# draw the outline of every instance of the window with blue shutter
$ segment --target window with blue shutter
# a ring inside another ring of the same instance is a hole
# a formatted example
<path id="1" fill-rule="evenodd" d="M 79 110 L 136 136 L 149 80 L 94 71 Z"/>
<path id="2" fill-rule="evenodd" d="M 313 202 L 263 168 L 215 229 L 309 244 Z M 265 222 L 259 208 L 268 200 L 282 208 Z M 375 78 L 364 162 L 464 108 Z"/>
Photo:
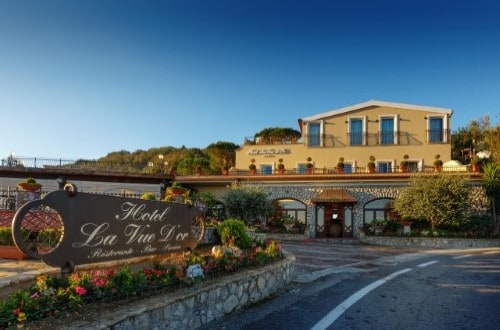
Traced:
<path id="1" fill-rule="evenodd" d="M 383 145 L 387 145 L 394 144 L 394 119 L 392 118 L 382 118 L 381 125 L 381 134 L 380 143 Z"/>
<path id="2" fill-rule="evenodd" d="M 351 119 L 350 122 L 350 145 L 362 145 L 363 143 L 363 123 L 362 119 Z"/>
<path id="3" fill-rule="evenodd" d="M 320 124 L 318 123 L 309 123 L 308 126 L 308 137 L 307 142 L 308 140 L 308 146 L 320 146 Z"/>

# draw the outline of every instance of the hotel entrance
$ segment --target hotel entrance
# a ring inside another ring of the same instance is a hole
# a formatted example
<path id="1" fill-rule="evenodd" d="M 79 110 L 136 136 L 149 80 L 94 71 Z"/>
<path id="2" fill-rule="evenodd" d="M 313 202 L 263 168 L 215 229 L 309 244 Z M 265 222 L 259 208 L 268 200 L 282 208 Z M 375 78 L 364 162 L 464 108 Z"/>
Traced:
<path id="1" fill-rule="evenodd" d="M 357 203 L 357 200 L 347 193 L 346 189 L 331 189 L 325 191 L 311 201 L 315 204 L 316 224 L 316 236 L 321 237 L 342 238 L 340 237 L 348 238 L 353 237 L 353 222 L 352 215 L 353 205 Z"/>

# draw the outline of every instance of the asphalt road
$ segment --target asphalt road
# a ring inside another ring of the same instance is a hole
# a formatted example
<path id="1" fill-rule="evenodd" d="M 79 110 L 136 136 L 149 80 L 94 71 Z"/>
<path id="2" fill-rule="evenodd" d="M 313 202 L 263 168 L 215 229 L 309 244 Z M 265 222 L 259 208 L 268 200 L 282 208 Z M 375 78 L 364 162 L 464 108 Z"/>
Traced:
<path id="1" fill-rule="evenodd" d="M 278 296 L 206 325 L 203 329 L 499 329 L 500 319 L 500 248 L 490 249 L 423 251 L 411 253 L 400 253 L 332 268 L 322 276 L 315 278 L 311 281 L 293 282 L 285 292 Z M 298 278 L 306 273 L 298 274 Z M 309 260 L 314 265 L 314 259 Z"/>

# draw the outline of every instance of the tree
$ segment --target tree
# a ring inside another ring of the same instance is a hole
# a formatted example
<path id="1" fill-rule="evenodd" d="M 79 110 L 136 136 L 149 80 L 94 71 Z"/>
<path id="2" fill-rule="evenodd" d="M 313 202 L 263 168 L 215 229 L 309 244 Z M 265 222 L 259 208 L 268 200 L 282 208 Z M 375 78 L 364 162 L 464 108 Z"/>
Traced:
<path id="1" fill-rule="evenodd" d="M 301 132 L 291 128 L 273 127 L 271 128 L 266 128 L 255 134 L 256 139 L 258 137 L 269 143 L 272 142 L 289 142 L 295 139 L 299 139 L 301 136 Z"/>
<path id="2" fill-rule="evenodd" d="M 490 162 L 483 167 L 483 180 L 485 187 L 486 193 L 490 201 L 492 215 L 494 223 L 493 234 L 497 235 L 499 231 L 498 224 L 499 226 L 496 216 L 496 209 L 500 203 L 499 201 L 500 195 L 500 166 L 496 163 Z"/>
<path id="3" fill-rule="evenodd" d="M 236 218 L 244 221 L 247 223 L 252 223 L 256 220 L 261 220 L 271 213 L 272 207 L 272 203 L 267 199 L 267 195 L 265 191 L 262 187 L 238 182 L 234 182 L 231 186 L 229 191 L 224 195 L 223 200 L 226 208 L 227 216 L 231 218 Z"/>
<path id="4" fill-rule="evenodd" d="M 474 154 L 480 151 L 489 151 L 492 159 L 499 159 L 500 155 L 500 126 L 498 125 L 492 126 L 489 115 L 486 115 L 476 120 L 471 120 L 466 128 L 458 128 L 458 130 L 452 134 L 452 157 L 459 160 L 464 164 L 469 162 Z"/>
<path id="5" fill-rule="evenodd" d="M 239 146 L 233 143 L 229 142 L 224 142 L 218 141 L 218 142 L 211 144 L 206 148 L 206 152 L 210 158 L 210 166 L 215 172 L 219 172 L 225 167 L 229 168 L 235 164 L 235 158 L 236 156 L 235 151 Z"/>
<path id="6" fill-rule="evenodd" d="M 417 219 L 425 219 L 430 222 L 433 232 L 440 224 L 455 223 L 465 219 L 468 212 L 469 206 L 468 190 L 463 177 L 452 175 L 441 175 L 435 176 L 428 176 L 420 175 L 412 177 L 408 186 L 402 190 L 400 195 L 394 200 L 394 209 L 403 217 Z"/>

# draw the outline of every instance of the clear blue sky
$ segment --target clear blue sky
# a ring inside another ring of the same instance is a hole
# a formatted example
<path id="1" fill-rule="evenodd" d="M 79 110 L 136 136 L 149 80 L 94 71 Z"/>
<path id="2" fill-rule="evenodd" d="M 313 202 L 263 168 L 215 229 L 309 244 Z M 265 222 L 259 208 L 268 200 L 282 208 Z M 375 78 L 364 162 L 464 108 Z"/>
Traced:
<path id="1" fill-rule="evenodd" d="M 241 144 L 245 138 L 267 127 L 290 127 L 298 129 L 297 119 L 373 99 L 454 109 L 452 128 L 464 127 L 471 121 L 489 113 L 494 124 L 500 121 L 500 3 L 495 0 L 336 1 L 210 0 L 187 1 L 77 0 L 0 0 L 0 159 L 9 155 L 92 159 L 101 157 L 112 151 L 145 149 L 164 146 L 204 148 L 212 142 L 225 141 Z"/>

